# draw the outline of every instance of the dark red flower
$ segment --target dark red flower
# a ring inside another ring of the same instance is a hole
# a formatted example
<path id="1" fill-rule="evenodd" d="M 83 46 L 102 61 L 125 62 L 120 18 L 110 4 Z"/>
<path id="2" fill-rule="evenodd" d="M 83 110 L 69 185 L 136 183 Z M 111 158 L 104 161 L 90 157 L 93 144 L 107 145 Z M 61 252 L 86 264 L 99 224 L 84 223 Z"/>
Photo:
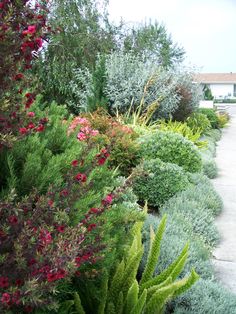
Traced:
<path id="1" fill-rule="evenodd" d="M 0 277 L 0 288 L 7 288 L 9 285 L 8 278 L 6 277 Z"/>
<path id="2" fill-rule="evenodd" d="M 69 193 L 67 189 L 65 189 L 60 192 L 60 196 L 64 196 L 65 197 L 69 195 Z"/>
<path id="3" fill-rule="evenodd" d="M 89 232 L 93 230 L 95 227 L 96 229 L 96 224 L 92 223 L 94 224 L 90 224 L 87 228 L 88 233 Z"/>
<path id="4" fill-rule="evenodd" d="M 14 303 L 18 305 L 20 302 L 20 291 L 18 290 L 16 291 L 12 294 L 12 303 Z"/>
<path id="5" fill-rule="evenodd" d="M 15 75 L 13 79 L 16 80 L 20 80 L 25 76 L 21 73 L 19 73 Z"/>
<path id="6" fill-rule="evenodd" d="M 43 132 L 44 130 L 44 125 L 39 125 L 36 129 L 37 132 Z"/>
<path id="7" fill-rule="evenodd" d="M 106 162 L 106 158 L 102 157 L 103 158 L 99 158 L 98 161 L 98 165 L 102 165 Z"/>
<path id="8" fill-rule="evenodd" d="M 59 226 L 56 227 L 56 228 L 59 233 L 63 233 L 65 230 L 65 226 L 61 225 Z"/>
<path id="9" fill-rule="evenodd" d="M 10 294 L 6 293 L 3 293 L 1 299 L 1 301 L 4 305 L 4 303 L 9 304 L 11 299 Z"/>
<path id="10" fill-rule="evenodd" d="M 37 261 L 33 258 L 31 258 L 28 262 L 28 266 L 31 266 L 37 263 Z"/>
<path id="11" fill-rule="evenodd" d="M 30 122 L 27 127 L 29 129 L 33 129 L 35 126 L 35 124 L 31 122 Z"/>
<path id="12" fill-rule="evenodd" d="M 18 223 L 18 219 L 17 216 L 13 215 L 12 215 L 8 217 L 8 220 L 10 224 L 14 225 Z"/>
<path id="13" fill-rule="evenodd" d="M 26 129 L 28 128 L 23 127 L 19 129 L 19 132 L 22 134 L 26 134 L 28 130 Z"/>
<path id="14" fill-rule="evenodd" d="M 33 310 L 32 306 L 29 305 L 24 307 L 24 311 L 28 313 L 31 313 Z"/>
<path id="15" fill-rule="evenodd" d="M 20 279 L 16 279 L 15 284 L 18 286 L 22 286 L 23 285 L 23 281 Z"/>
<path id="16" fill-rule="evenodd" d="M 73 160 L 71 163 L 71 165 L 75 167 L 78 166 L 78 160 Z"/>
<path id="17" fill-rule="evenodd" d="M 91 208 L 90 211 L 91 213 L 95 213 L 95 214 L 99 212 L 100 211 L 99 208 Z"/>
<path id="18" fill-rule="evenodd" d="M 36 38 L 35 40 L 35 44 L 37 49 L 42 47 L 43 42 L 42 38 Z"/>
<path id="19" fill-rule="evenodd" d="M 82 183 L 86 182 L 87 178 L 87 176 L 86 175 L 82 173 L 78 173 L 75 177 L 75 179 L 79 182 L 84 182 Z"/>

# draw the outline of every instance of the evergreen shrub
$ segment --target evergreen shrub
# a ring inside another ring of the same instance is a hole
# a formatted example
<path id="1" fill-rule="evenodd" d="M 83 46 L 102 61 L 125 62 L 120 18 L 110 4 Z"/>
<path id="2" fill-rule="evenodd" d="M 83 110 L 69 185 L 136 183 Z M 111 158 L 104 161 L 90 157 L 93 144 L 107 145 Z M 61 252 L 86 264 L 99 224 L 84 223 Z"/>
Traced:
<path id="1" fill-rule="evenodd" d="M 141 148 L 141 153 L 142 157 L 151 159 L 156 158 L 160 158 L 162 161 L 176 164 L 181 167 L 185 170 L 191 172 L 197 172 L 201 171 L 202 166 L 201 157 L 199 152 L 196 146 L 191 142 L 179 134 L 167 131 L 156 131 L 151 134 L 140 137 L 139 141 Z"/>
<path id="2" fill-rule="evenodd" d="M 207 116 L 202 113 L 196 112 L 195 112 L 191 114 L 186 121 L 188 126 L 190 127 L 193 132 L 200 132 L 201 135 L 205 133 L 211 128 L 211 124 L 207 117 Z"/>
<path id="3" fill-rule="evenodd" d="M 212 128 L 214 129 L 218 129 L 219 127 L 219 122 L 217 114 L 215 110 L 214 109 L 206 108 L 200 108 L 199 111 L 201 113 L 205 115 L 206 115 L 206 116 L 210 122 Z"/>
<path id="4" fill-rule="evenodd" d="M 162 162 L 160 159 L 152 159 L 145 161 L 135 169 L 133 174 L 134 176 L 134 191 L 137 195 L 140 201 L 146 201 L 147 199 L 149 205 L 156 207 L 158 207 L 178 192 L 186 189 L 189 183 L 188 178 L 183 169 L 175 164 L 167 163 Z"/>

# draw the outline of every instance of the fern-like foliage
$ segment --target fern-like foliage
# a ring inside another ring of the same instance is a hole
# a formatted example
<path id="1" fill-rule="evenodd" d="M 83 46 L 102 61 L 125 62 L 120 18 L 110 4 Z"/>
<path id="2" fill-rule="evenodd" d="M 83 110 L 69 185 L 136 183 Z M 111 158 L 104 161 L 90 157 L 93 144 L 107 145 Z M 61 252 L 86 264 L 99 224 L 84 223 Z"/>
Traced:
<path id="1" fill-rule="evenodd" d="M 197 281 L 199 277 L 193 269 L 189 275 L 178 281 L 175 281 L 183 269 L 188 255 L 189 243 L 186 244 L 181 253 L 173 263 L 164 271 L 155 277 L 153 275 L 160 252 L 161 242 L 165 229 L 167 218 L 164 215 L 156 232 L 150 232 L 152 238 L 146 267 L 139 282 L 137 280 L 137 274 L 139 266 L 143 253 L 143 246 L 141 237 L 142 223 L 140 222 L 135 224 L 131 233 L 133 236 L 133 242 L 126 254 L 117 266 L 116 270 L 109 280 L 107 276 L 101 287 L 103 293 L 98 310 L 93 309 L 95 314 L 110 314 L 114 313 L 125 314 L 160 314 L 164 313 L 166 303 L 175 297 L 183 293 L 187 290 Z M 85 313 L 81 307 L 82 305 L 79 298 L 79 294 L 76 294 L 74 300 L 75 305 L 72 312 L 71 311 L 71 305 L 69 302 L 69 311 L 66 313 L 79 313 L 77 314 Z"/>

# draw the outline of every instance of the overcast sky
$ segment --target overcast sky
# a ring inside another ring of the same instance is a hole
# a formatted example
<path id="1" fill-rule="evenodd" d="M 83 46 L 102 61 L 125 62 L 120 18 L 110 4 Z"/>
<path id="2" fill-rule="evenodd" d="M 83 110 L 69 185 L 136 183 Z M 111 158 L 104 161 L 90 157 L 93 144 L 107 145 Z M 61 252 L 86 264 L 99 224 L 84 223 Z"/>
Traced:
<path id="1" fill-rule="evenodd" d="M 187 57 L 185 63 L 197 66 L 201 72 L 236 72 L 236 0 L 110 0 L 109 11 L 111 20 L 115 21 L 119 21 L 121 16 L 127 22 L 139 22 L 151 19 L 159 22 L 163 22 L 167 29 L 172 35 L 173 40 L 177 42 L 184 47 Z"/>

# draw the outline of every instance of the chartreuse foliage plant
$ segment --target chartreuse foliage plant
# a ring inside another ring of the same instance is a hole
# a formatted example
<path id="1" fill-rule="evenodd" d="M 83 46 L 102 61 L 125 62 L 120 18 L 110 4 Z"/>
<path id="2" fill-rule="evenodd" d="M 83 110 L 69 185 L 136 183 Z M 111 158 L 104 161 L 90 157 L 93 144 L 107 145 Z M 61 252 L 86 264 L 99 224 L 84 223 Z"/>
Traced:
<path id="1" fill-rule="evenodd" d="M 194 270 L 187 276 L 180 280 L 176 280 L 183 269 L 188 256 L 189 245 L 186 244 L 181 253 L 165 270 L 158 275 L 153 277 L 153 275 L 160 252 L 162 238 L 166 227 L 166 216 L 163 217 L 156 232 L 151 229 L 150 236 L 150 243 L 149 252 L 145 268 L 139 281 L 137 275 L 139 266 L 144 250 L 142 243 L 142 236 L 141 232 L 143 223 L 136 223 L 133 228 L 132 232 L 133 236 L 133 242 L 129 249 L 123 258 L 118 264 L 114 273 L 106 277 L 101 287 L 103 291 L 101 300 L 97 309 L 94 309 L 94 313 L 105 314 L 112 314 L 121 313 L 134 314 L 138 313 L 155 314 L 164 313 L 166 303 L 172 299 L 180 295 L 186 291 L 197 281 L 199 277 Z M 66 313 L 79 313 L 77 314 L 87 313 L 84 309 L 78 292 L 74 294 L 74 299 L 68 302 L 63 305 L 64 310 L 67 309 Z"/>
<path id="2" fill-rule="evenodd" d="M 198 148 L 202 148 L 207 146 L 207 141 L 204 141 L 200 140 L 201 134 L 200 129 L 198 130 L 199 129 L 194 130 L 189 127 L 186 122 L 174 121 L 172 119 L 167 121 L 163 120 L 158 121 L 158 129 L 161 131 L 169 131 L 180 134 L 190 141 L 194 143 Z"/>
<path id="3" fill-rule="evenodd" d="M 195 145 L 181 135 L 173 132 L 167 131 L 156 131 L 149 135 L 149 134 L 143 136 L 138 139 L 141 147 L 141 156 L 146 159 L 153 159 L 158 158 L 165 162 L 173 163 L 181 167 L 185 170 L 191 172 L 197 172 L 201 171 L 202 165 L 200 153 Z"/>
<path id="4" fill-rule="evenodd" d="M 141 202 L 148 201 L 148 204 L 156 208 L 157 208 L 177 193 L 187 188 L 189 184 L 188 177 L 182 168 L 174 164 L 162 162 L 160 159 L 153 159 L 149 160 L 145 160 L 141 165 L 137 166 L 133 173 L 134 179 L 133 184 L 134 191 L 138 197 Z"/>

